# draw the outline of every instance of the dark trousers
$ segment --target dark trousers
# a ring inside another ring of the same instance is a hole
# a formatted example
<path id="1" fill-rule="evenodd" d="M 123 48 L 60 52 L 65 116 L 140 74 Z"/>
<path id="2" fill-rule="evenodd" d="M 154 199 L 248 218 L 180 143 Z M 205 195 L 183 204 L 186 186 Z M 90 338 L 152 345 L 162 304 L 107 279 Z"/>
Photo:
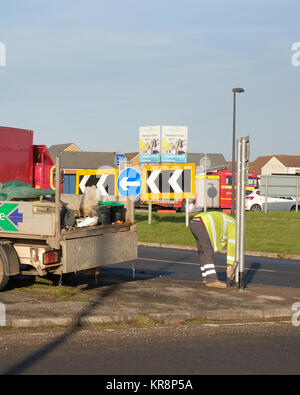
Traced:
<path id="1" fill-rule="evenodd" d="M 203 279 L 208 282 L 212 282 L 217 281 L 216 269 L 215 268 L 213 256 L 214 256 L 214 252 L 209 236 L 205 227 L 201 220 L 192 220 L 190 223 L 190 229 L 197 243 L 198 252 L 200 260 L 200 266 Z"/>

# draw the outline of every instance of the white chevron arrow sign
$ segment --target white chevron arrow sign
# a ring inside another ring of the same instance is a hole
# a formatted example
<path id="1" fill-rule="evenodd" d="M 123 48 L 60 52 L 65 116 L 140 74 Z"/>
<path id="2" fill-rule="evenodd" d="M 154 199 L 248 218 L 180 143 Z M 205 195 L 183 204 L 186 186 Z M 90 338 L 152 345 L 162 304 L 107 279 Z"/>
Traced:
<path id="1" fill-rule="evenodd" d="M 79 187 L 81 190 L 83 194 L 85 191 L 85 186 L 90 177 L 90 175 L 87 175 L 83 176 L 83 177 L 80 183 L 79 182 Z"/>
<path id="2" fill-rule="evenodd" d="M 177 184 L 178 179 L 182 173 L 183 171 L 183 169 L 176 169 L 173 174 L 169 180 L 168 181 L 169 185 L 171 186 L 175 193 L 183 193 L 183 191 L 180 187 L 178 183 Z"/>
<path id="3" fill-rule="evenodd" d="M 108 194 L 105 188 L 104 189 L 104 184 L 108 176 L 108 174 L 103 174 L 105 175 L 101 175 L 99 180 L 97 184 L 96 183 L 96 187 L 100 190 L 101 195 L 106 196 L 108 196 Z"/>
<path id="4" fill-rule="evenodd" d="M 196 177 L 195 172 L 195 163 L 186 163 L 182 164 L 143 165 L 143 172 L 142 199 L 143 200 L 151 199 L 161 201 L 159 200 L 191 199 L 195 199 L 195 181 Z"/>
<path id="5" fill-rule="evenodd" d="M 161 170 L 155 170 L 151 172 L 151 174 L 146 183 L 149 187 L 151 189 L 151 193 L 160 193 L 160 191 L 158 187 L 156 186 L 155 181 L 161 172 Z"/>

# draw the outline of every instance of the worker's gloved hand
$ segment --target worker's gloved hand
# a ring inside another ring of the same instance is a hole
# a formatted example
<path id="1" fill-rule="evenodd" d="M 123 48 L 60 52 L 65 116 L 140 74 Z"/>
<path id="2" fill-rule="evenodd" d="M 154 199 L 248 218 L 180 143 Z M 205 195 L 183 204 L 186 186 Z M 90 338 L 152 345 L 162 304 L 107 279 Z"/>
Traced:
<path id="1" fill-rule="evenodd" d="M 227 265 L 227 279 L 233 280 L 235 276 L 235 273 L 232 273 L 232 278 L 230 278 L 230 276 L 233 265 Z"/>

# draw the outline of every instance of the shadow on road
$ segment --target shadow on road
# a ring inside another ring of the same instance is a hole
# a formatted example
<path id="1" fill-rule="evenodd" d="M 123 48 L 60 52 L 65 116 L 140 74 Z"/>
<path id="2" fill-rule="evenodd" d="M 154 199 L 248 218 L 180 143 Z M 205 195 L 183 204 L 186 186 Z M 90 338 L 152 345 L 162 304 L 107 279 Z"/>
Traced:
<path id="1" fill-rule="evenodd" d="M 166 271 L 136 270 L 134 279 L 130 268 L 122 267 L 112 265 L 108 267 L 100 268 L 100 277 L 101 281 L 95 282 L 95 275 L 79 273 L 77 275 L 73 274 L 66 277 L 63 281 L 63 285 L 74 287 L 80 286 L 82 291 L 94 289 L 100 289 L 94 300 L 75 317 L 71 326 L 61 335 L 55 339 L 13 366 L 4 371 L 0 372 L 1 375 L 13 375 L 20 374 L 29 369 L 34 365 L 68 340 L 72 336 L 81 329 L 84 318 L 89 316 L 94 310 L 105 303 L 105 300 L 115 294 L 120 286 L 126 282 L 148 280 L 159 276 L 163 274 L 165 276 L 173 274 Z M 27 278 L 27 276 L 17 276 L 12 283 L 10 289 L 20 288 L 26 286 L 34 285 L 35 277 Z M 59 281 L 59 276 L 52 276 L 53 286 L 57 285 L 57 281 Z M 109 288 L 103 289 L 104 286 Z"/>
<path id="2" fill-rule="evenodd" d="M 245 285 L 252 283 L 257 271 L 261 268 L 261 264 L 256 262 L 255 262 L 251 264 L 251 265 L 247 270 L 244 280 L 245 281 Z"/>
<path id="3" fill-rule="evenodd" d="M 173 273 L 168 265 L 161 267 L 157 270 L 141 268 L 136 260 L 135 267 L 135 272 L 133 272 L 131 267 L 126 264 L 117 264 L 99 268 L 99 274 L 97 277 L 97 282 L 95 281 L 96 277 L 92 270 L 83 272 L 63 274 L 62 279 L 62 285 L 73 287 L 80 286 L 82 290 L 95 289 L 104 286 L 117 285 L 115 284 L 135 281 L 146 280 L 162 276 L 171 276 Z M 30 287 L 34 285 L 36 281 L 36 276 L 22 275 L 18 275 L 13 277 L 12 277 L 5 290 L 7 292 L 17 289 L 20 289 Z M 50 274 L 43 277 L 37 277 L 37 278 L 49 280 L 55 286 L 59 285 L 60 277 L 59 275 Z"/>
<path id="4" fill-rule="evenodd" d="M 14 375 L 23 373 L 26 370 L 30 368 L 53 351 L 55 349 L 61 345 L 78 331 L 79 331 L 82 325 L 82 320 L 90 314 L 92 313 L 95 308 L 104 303 L 106 298 L 114 294 L 119 286 L 120 285 L 113 285 L 102 293 L 98 295 L 97 299 L 92 302 L 81 312 L 74 318 L 74 322 L 70 329 L 65 332 L 54 340 L 41 348 L 24 359 L 23 361 L 19 362 L 5 371 L 0 372 L 1 375 Z"/>
<path id="5" fill-rule="evenodd" d="M 244 280 L 245 286 L 252 283 L 257 272 L 258 272 L 262 265 L 259 263 L 255 262 L 251 264 L 252 265 L 248 268 L 245 268 L 245 276 Z M 219 281 L 226 282 L 227 277 L 226 270 L 223 271 L 219 270 L 217 272 L 217 276 Z"/>

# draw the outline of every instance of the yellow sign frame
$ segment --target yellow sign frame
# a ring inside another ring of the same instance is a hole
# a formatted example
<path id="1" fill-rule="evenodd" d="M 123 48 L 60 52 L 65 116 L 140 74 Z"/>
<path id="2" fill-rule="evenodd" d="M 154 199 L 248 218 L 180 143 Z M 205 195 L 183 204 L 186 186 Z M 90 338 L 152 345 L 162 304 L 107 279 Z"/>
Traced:
<path id="1" fill-rule="evenodd" d="M 145 165 L 143 166 L 142 183 L 141 200 L 155 200 L 168 199 L 172 200 L 179 199 L 195 199 L 195 190 L 196 168 L 195 163 L 171 163 L 173 164 Z M 177 169 L 187 170 L 191 170 L 191 192 L 175 193 L 148 193 L 146 192 L 147 184 L 146 185 L 147 179 L 147 172 L 151 171 L 160 170 L 160 171 L 167 170 L 179 170 Z"/>
<path id="2" fill-rule="evenodd" d="M 107 175 L 111 175 L 111 174 L 115 175 L 115 196 L 118 196 L 118 180 L 119 172 L 117 168 L 112 168 L 104 169 L 100 168 L 102 169 L 97 169 L 77 170 L 76 173 L 76 194 L 79 194 L 79 178 L 80 176 L 91 175 L 103 175 L 103 174 Z"/>

